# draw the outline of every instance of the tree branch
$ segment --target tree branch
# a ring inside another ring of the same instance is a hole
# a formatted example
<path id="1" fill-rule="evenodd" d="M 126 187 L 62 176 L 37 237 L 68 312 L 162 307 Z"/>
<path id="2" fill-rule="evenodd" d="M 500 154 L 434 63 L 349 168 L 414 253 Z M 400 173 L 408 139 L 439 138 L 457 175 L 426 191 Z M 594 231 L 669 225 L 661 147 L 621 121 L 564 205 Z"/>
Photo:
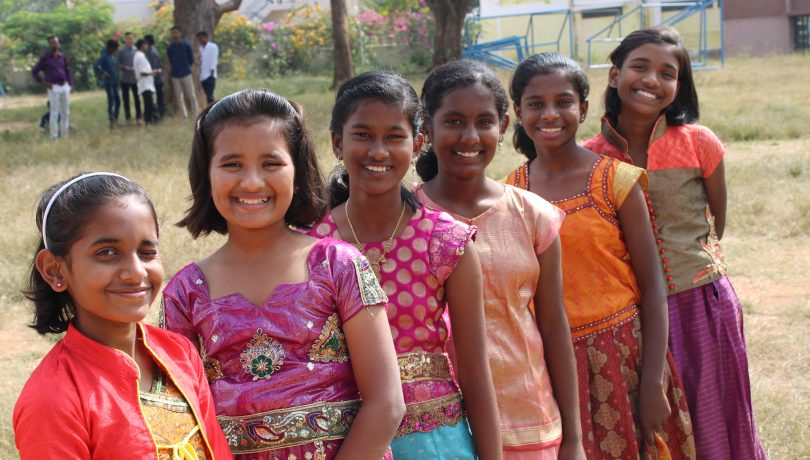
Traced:
<path id="1" fill-rule="evenodd" d="M 225 3 L 219 4 L 217 2 L 215 12 L 217 23 L 223 14 L 232 11 L 238 10 L 241 5 L 242 0 L 230 0 Z"/>

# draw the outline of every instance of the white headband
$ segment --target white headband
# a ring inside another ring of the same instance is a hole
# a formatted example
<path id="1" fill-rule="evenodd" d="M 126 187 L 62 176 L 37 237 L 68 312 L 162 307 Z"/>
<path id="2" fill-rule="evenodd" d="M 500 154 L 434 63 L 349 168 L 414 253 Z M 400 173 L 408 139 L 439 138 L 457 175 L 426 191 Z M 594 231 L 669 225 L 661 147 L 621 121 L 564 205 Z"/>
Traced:
<path id="1" fill-rule="evenodd" d="M 46 231 L 47 225 L 47 219 L 51 208 L 58 196 L 70 186 L 75 183 L 84 179 L 95 176 L 112 176 L 121 178 L 129 182 L 129 179 L 123 176 L 114 173 L 106 172 L 95 172 L 81 175 L 63 184 L 50 198 L 43 214 L 42 227 L 42 236 L 45 249 L 49 250 Z"/>

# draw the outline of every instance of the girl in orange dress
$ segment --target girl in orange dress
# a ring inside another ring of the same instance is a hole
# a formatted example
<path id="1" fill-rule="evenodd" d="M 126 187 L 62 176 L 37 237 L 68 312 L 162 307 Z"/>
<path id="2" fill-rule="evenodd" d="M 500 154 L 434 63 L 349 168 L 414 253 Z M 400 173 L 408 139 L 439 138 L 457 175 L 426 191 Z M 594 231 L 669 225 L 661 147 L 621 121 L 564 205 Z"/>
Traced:
<path id="1" fill-rule="evenodd" d="M 642 188 L 646 186 L 646 176 L 642 169 L 596 154 L 576 144 L 577 127 L 586 117 L 589 85 L 585 73 L 573 60 L 556 53 L 545 53 L 529 57 L 515 70 L 510 89 L 518 121 L 513 144 L 530 160 L 508 176 L 507 183 L 536 193 L 564 210 L 567 215 L 560 230 L 565 304 L 577 361 L 583 440 L 588 459 L 636 459 L 649 454 L 652 458 L 666 450 L 674 459 L 695 458 L 691 425 L 681 385 L 667 347 L 667 303 Z M 656 436 L 667 443 L 656 447 Z"/>

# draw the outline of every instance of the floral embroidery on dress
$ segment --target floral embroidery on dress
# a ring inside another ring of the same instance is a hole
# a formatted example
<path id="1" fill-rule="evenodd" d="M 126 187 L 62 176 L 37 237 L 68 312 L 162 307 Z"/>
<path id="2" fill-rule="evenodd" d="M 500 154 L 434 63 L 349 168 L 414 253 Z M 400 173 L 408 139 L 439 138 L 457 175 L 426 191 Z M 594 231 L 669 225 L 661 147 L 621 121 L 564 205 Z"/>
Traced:
<path id="1" fill-rule="evenodd" d="M 202 337 L 198 335 L 199 351 L 203 365 L 207 381 L 211 383 L 223 377 L 223 373 L 219 361 L 215 358 L 208 356 L 206 349 L 205 349 Z M 217 339 L 216 335 L 211 339 Z"/>
<path id="2" fill-rule="evenodd" d="M 355 269 L 363 306 L 377 305 L 383 303 L 387 303 L 388 299 L 380 286 L 378 279 L 371 267 L 367 258 L 363 256 L 352 259 Z"/>
<path id="3" fill-rule="evenodd" d="M 253 376 L 253 380 L 266 379 L 270 379 L 273 373 L 280 369 L 284 361 L 285 355 L 285 351 L 280 343 L 267 335 L 262 329 L 257 329 L 256 333 L 240 355 L 240 361 L 245 372 Z"/>
<path id="4" fill-rule="evenodd" d="M 310 349 L 309 356 L 311 360 L 323 362 L 348 362 L 349 356 L 344 334 L 340 328 L 338 316 L 336 313 L 330 316 L 322 329 L 319 337 Z"/>
<path id="5" fill-rule="evenodd" d="M 715 218 L 711 213 L 708 205 L 706 208 L 706 219 L 709 224 L 710 230 L 709 234 L 705 242 L 701 241 L 701 246 L 711 259 L 712 263 L 708 265 L 695 276 L 691 283 L 696 284 L 705 278 L 720 277 L 725 275 L 727 266 L 725 260 L 724 253 L 718 239 L 715 228 L 714 222 Z"/>

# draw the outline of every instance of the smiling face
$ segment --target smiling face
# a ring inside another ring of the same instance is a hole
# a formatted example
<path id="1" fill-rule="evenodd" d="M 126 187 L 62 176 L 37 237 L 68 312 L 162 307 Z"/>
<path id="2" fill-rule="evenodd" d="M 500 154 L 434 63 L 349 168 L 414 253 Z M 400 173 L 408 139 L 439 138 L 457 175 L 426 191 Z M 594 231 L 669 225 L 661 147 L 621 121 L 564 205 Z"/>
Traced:
<path id="1" fill-rule="evenodd" d="M 215 137 L 209 173 L 212 197 L 215 206 L 227 223 L 229 233 L 238 228 L 249 229 L 263 229 L 271 227 L 286 228 L 284 217 L 292 201 L 294 186 L 294 165 L 287 141 L 278 124 L 264 117 L 247 124 L 227 126 Z"/>
<path id="2" fill-rule="evenodd" d="M 500 123 L 495 97 L 490 89 L 479 83 L 450 91 L 442 97 L 441 104 L 432 116 L 430 122 L 430 132 L 433 150 L 436 154 L 440 170 L 462 177 L 472 177 L 484 174 L 487 165 L 491 162 L 508 123 L 507 115 Z"/>
<path id="3" fill-rule="evenodd" d="M 657 117 L 668 106 L 674 101 L 678 91 L 678 82 L 679 62 L 675 53 L 676 45 L 652 43 L 646 43 L 630 52 L 620 68 L 615 67 L 611 68 L 609 76 L 609 85 L 617 90 L 621 104 L 622 115 L 633 114 L 648 117 Z"/>
<path id="4" fill-rule="evenodd" d="M 341 133 L 332 133 L 333 151 L 338 158 L 343 160 L 350 179 L 351 194 L 358 192 L 370 195 L 379 195 L 387 193 L 399 193 L 399 186 L 411 163 L 421 146 L 421 135 L 416 140 L 413 135 L 413 127 L 400 104 L 388 103 L 374 99 L 359 101 L 354 111 L 344 124 Z"/>
<path id="5" fill-rule="evenodd" d="M 92 220 L 86 223 L 82 236 L 72 245 L 59 270 L 65 288 L 71 296 L 76 311 L 77 323 L 86 334 L 98 336 L 111 327 L 120 326 L 144 320 L 151 304 L 159 293 L 164 273 L 158 250 L 158 239 L 155 221 L 150 207 L 139 196 L 131 195 L 110 202 L 98 209 Z"/>
<path id="6" fill-rule="evenodd" d="M 543 75 L 534 75 L 526 86 L 521 96 L 519 105 L 515 106 L 516 114 L 526 132 L 534 143 L 537 151 L 549 151 L 556 150 L 562 147 L 575 145 L 576 132 L 579 124 L 583 122 L 587 113 L 588 101 L 581 101 L 574 85 L 562 70 Z"/>

